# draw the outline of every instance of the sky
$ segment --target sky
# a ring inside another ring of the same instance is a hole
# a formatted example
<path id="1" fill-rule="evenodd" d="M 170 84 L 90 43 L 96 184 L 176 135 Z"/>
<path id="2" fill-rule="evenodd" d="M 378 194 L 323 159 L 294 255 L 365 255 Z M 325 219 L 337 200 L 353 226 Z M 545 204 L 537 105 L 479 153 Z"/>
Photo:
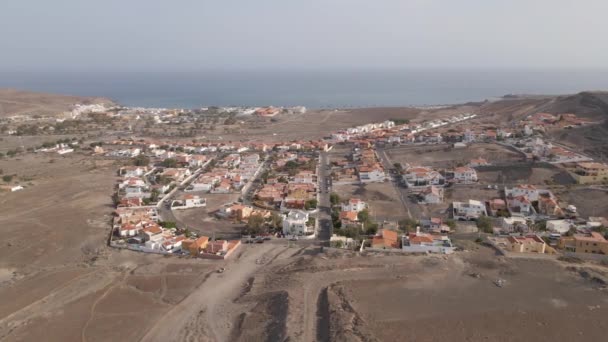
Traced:
<path id="1" fill-rule="evenodd" d="M 608 69 L 608 48 L 606 44 L 608 0 L 302 0 L 0 0 L 0 71 L 104 70 L 181 71 L 198 70 L 367 68 L 372 69 L 409 68 L 452 69 L 524 69 L 545 68 L 568 69 Z"/>

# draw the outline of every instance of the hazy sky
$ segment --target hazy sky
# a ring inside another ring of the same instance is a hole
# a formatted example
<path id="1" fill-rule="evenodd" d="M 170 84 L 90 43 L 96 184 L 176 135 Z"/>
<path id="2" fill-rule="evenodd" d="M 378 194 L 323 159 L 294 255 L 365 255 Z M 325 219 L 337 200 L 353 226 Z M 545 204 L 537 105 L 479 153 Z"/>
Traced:
<path id="1" fill-rule="evenodd" d="M 96 69 L 109 70 L 178 70 L 262 68 L 421 68 L 608 68 L 608 21 L 605 17 L 608 10 L 608 0 L 239 0 L 0 0 L 0 70 Z"/>

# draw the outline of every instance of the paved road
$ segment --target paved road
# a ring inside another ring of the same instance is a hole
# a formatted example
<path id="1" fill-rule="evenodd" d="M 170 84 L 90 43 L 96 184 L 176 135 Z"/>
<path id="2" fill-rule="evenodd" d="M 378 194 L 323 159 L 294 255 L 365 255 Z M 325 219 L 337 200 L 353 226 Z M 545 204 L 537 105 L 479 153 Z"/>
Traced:
<path id="1" fill-rule="evenodd" d="M 320 152 L 320 160 L 318 180 L 319 196 L 317 220 L 318 220 L 318 229 L 317 236 L 320 241 L 329 241 L 333 231 L 331 216 L 331 209 L 330 198 L 331 186 L 330 171 L 328 170 L 329 160 L 326 152 Z"/>
<path id="2" fill-rule="evenodd" d="M 377 148 L 376 150 L 378 157 L 381 161 L 384 167 L 385 171 L 389 173 L 389 177 L 394 188 L 398 195 L 407 214 L 408 218 L 412 219 L 412 215 L 409 208 L 408 203 L 408 192 L 406 188 L 401 185 L 400 175 L 392 173 L 388 171 L 394 168 L 394 167 L 385 152 L 384 148 Z"/>

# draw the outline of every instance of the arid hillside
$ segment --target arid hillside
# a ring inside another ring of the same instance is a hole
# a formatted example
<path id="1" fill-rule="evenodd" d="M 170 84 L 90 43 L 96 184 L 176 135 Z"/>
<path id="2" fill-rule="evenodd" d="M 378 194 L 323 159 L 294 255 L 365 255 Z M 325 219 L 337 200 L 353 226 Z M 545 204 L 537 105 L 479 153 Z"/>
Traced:
<path id="1" fill-rule="evenodd" d="M 74 96 L 40 93 L 10 89 L 0 89 L 0 117 L 4 117 L 16 115 L 54 115 L 69 110 L 74 104 L 111 103 L 112 101 L 103 98 Z"/>

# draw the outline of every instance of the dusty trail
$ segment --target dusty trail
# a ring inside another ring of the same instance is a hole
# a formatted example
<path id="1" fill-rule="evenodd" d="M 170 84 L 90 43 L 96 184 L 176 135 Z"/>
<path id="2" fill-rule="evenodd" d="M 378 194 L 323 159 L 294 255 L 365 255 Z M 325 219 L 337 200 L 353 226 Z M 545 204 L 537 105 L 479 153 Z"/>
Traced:
<path id="1" fill-rule="evenodd" d="M 233 319 L 230 306 L 232 302 L 240 293 L 250 277 L 266 264 L 270 262 L 274 256 L 285 251 L 287 247 L 276 244 L 265 244 L 253 246 L 246 245 L 242 246 L 245 250 L 240 258 L 234 260 L 230 260 L 225 263 L 226 271 L 222 273 L 212 273 L 204 283 L 200 285 L 197 289 L 157 321 L 140 341 L 182 341 L 186 340 L 201 341 L 224 341 L 228 340 Z M 219 263 L 218 268 L 223 267 Z"/>

